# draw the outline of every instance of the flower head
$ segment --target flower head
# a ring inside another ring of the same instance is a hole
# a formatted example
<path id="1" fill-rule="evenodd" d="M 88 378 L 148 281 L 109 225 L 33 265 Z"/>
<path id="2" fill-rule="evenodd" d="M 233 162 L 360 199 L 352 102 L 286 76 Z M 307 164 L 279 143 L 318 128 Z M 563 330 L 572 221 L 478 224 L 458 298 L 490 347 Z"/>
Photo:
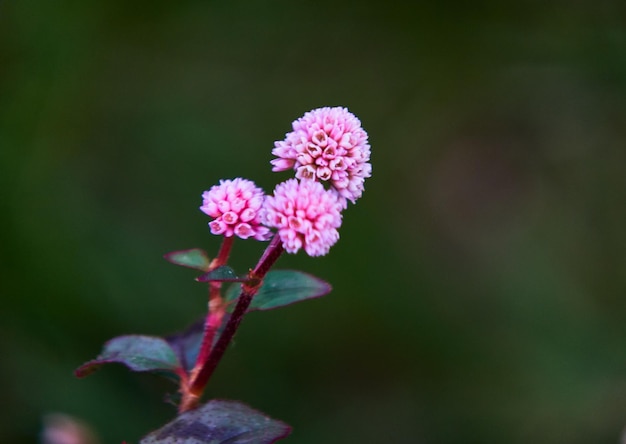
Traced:
<path id="1" fill-rule="evenodd" d="M 263 190 L 257 187 L 252 181 L 236 177 L 234 180 L 220 180 L 219 184 L 202 193 L 203 203 L 199 210 L 215 219 L 208 223 L 212 234 L 228 237 L 235 235 L 243 239 L 252 237 L 258 240 L 268 240 L 271 235 L 268 228 L 262 225 L 262 209 L 265 196 Z"/>
<path id="2" fill-rule="evenodd" d="M 331 186 L 341 197 L 354 203 L 361 196 L 364 189 L 364 180 L 371 176 L 370 149 L 367 133 L 362 129 L 360 120 L 345 108 L 339 107 L 325 107 L 312 110 L 292 123 L 293 131 L 288 133 L 283 141 L 277 141 L 272 152 L 277 158 L 271 161 L 274 171 L 283 171 L 293 168 L 296 172 L 296 177 L 300 179 L 310 179 L 329 182 Z M 345 200 L 342 205 L 345 209 Z"/>
<path id="3" fill-rule="evenodd" d="M 265 203 L 265 222 L 268 226 L 277 228 L 285 250 L 289 253 L 297 253 L 301 247 L 311 256 L 319 256 L 327 254 L 330 248 L 339 238 L 338 230 L 342 221 L 341 217 L 342 202 L 337 194 L 329 190 L 325 190 L 321 183 L 309 180 L 299 181 L 295 179 L 291 179 L 277 185 L 272 196 L 267 197 Z"/>

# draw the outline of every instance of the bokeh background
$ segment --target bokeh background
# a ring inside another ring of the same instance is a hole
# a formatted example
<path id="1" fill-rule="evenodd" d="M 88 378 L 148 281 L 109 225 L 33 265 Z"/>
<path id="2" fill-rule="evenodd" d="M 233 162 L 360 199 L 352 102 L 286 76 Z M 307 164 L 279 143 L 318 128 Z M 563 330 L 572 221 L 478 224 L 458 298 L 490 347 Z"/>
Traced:
<path id="1" fill-rule="evenodd" d="M 203 314 L 206 293 L 192 271 L 170 265 L 161 258 L 168 251 L 199 246 L 215 252 L 220 241 L 208 233 L 206 217 L 198 211 L 201 193 L 222 178 L 248 177 L 269 191 L 290 174 L 270 172 L 271 149 L 302 113 L 320 106 L 346 106 L 360 118 L 371 139 L 373 172 L 362 199 L 346 211 L 340 241 L 327 257 L 285 256 L 278 266 L 306 270 L 330 281 L 335 289 L 328 297 L 248 317 L 209 386 L 208 397 L 240 400 L 294 426 L 291 443 L 617 443 L 626 421 L 626 8 L 624 1 L 549 0 L 545 1 L 404 2 L 268 1 L 92 2 L 23 0 L 0 2 L 0 431 L 0 443 L 37 443 L 45 416 L 54 412 L 74 415 L 90 425 L 103 443 L 132 442 L 171 419 L 175 410 L 162 399 L 176 388 L 154 376 L 133 374 L 114 364 L 83 380 L 74 378 L 72 369 L 96 355 L 107 338 L 128 333 L 163 335 L 178 331 Z M 252 240 L 235 244 L 232 266 L 243 272 L 253 264 L 263 247 Z"/>

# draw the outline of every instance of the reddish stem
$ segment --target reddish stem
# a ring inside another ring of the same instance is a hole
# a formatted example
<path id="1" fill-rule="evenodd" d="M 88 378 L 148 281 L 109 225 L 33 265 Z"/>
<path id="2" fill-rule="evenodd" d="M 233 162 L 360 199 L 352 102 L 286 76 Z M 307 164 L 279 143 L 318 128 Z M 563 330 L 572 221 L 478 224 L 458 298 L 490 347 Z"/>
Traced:
<path id="1" fill-rule="evenodd" d="M 221 322 L 224 312 L 223 302 L 220 294 L 221 286 L 221 282 L 209 282 L 209 295 L 208 312 L 205 323 L 203 338 L 197 358 L 191 375 L 193 380 L 194 373 L 198 371 L 201 365 L 208 359 L 216 332 Z M 234 236 L 229 237 L 224 237 L 217 256 L 211 263 L 208 272 L 226 264 L 234 241 Z"/>
<path id="2" fill-rule="evenodd" d="M 203 337 L 195 364 L 187 379 L 181 381 L 181 390 L 183 398 L 179 409 L 181 413 L 195 407 L 199 398 L 190 392 L 190 384 L 209 357 L 217 330 L 221 324 L 225 311 L 225 307 L 220 293 L 222 282 L 209 282 L 209 292 L 208 313 L 205 322 Z M 224 237 L 217 256 L 210 264 L 207 272 L 226 264 L 234 241 L 234 236 L 230 237 Z"/>
<path id="3" fill-rule="evenodd" d="M 190 382 L 189 395 L 196 400 L 200 397 L 208 381 L 218 364 L 231 341 L 241 322 L 254 296 L 260 287 L 264 276 L 284 251 L 279 237 L 276 235 L 269 244 L 256 266 L 255 269 L 250 272 L 248 281 L 242 284 L 241 292 L 234 310 L 216 344 L 211 350 L 207 360 L 203 364 L 196 373 L 194 368 L 194 373 Z M 181 412 L 186 411 L 181 403 Z"/>
<path id="4" fill-rule="evenodd" d="M 218 267 L 226 264 L 235 238 L 234 235 L 230 237 L 224 237 L 217 257 L 212 263 L 209 271 Z"/>
<path id="5" fill-rule="evenodd" d="M 219 300 L 213 297 L 213 294 L 208 304 L 209 306 L 209 312 L 206 318 L 205 323 L 203 337 L 194 368 L 191 373 L 191 379 L 193 379 L 194 374 L 209 357 L 216 332 L 220 325 L 224 314 L 224 305 L 220 296 Z"/>

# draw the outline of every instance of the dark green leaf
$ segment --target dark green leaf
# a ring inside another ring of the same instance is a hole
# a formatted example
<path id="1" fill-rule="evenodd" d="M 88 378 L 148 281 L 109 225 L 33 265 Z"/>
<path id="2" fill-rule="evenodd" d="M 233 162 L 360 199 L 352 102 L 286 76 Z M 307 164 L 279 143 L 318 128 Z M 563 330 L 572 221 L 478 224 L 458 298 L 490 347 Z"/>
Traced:
<path id="1" fill-rule="evenodd" d="M 165 337 L 165 339 L 177 355 L 178 359 L 182 366 L 186 371 L 190 371 L 193 367 L 197 358 L 203 337 L 205 320 L 203 319 L 193 324 L 183 331 L 182 332 Z"/>
<path id="2" fill-rule="evenodd" d="M 179 333 L 168 336 L 165 338 L 176 354 L 183 368 L 187 371 L 191 371 L 195 364 L 199 352 L 203 337 L 205 320 L 201 319 L 187 328 L 187 329 Z M 217 342 L 222 331 L 230 317 L 230 313 L 225 313 L 222 322 L 215 335 L 213 343 Z"/>
<path id="3" fill-rule="evenodd" d="M 210 260 L 205 251 L 197 248 L 196 248 L 171 252 L 164 255 L 164 258 L 168 261 L 174 264 L 203 271 L 207 271 L 209 268 Z"/>
<path id="4" fill-rule="evenodd" d="M 149 434 L 141 440 L 139 444 L 270 444 L 288 436 L 291 431 L 290 427 L 259 412 L 240 402 L 224 400 L 212 400 L 197 409 L 185 412 L 163 427 Z"/>
<path id="5" fill-rule="evenodd" d="M 75 371 L 76 376 L 83 377 L 98 369 L 101 365 L 109 363 L 120 363 L 137 372 L 152 371 L 160 373 L 165 372 L 170 372 L 174 374 L 180 369 L 181 365 L 173 349 L 163 338 L 138 335 L 129 335 L 117 337 L 107 342 L 99 356 L 95 359 L 84 364 Z"/>
<path id="6" fill-rule="evenodd" d="M 254 297 L 248 311 L 259 310 L 269 310 L 292 304 L 293 303 L 322 296 L 328 294 L 331 290 L 330 284 L 312 275 L 303 272 L 291 270 L 275 270 L 267 273 L 258 292 Z M 241 285 L 232 285 L 227 291 L 225 295 L 226 301 L 234 301 L 240 294 Z M 229 307 L 230 309 L 234 308 L 234 302 Z"/>
<path id="7" fill-rule="evenodd" d="M 233 269 L 227 266 L 220 266 L 196 278 L 197 281 L 202 282 L 216 281 L 221 282 L 243 282 L 248 278 L 238 278 L 236 274 Z"/>

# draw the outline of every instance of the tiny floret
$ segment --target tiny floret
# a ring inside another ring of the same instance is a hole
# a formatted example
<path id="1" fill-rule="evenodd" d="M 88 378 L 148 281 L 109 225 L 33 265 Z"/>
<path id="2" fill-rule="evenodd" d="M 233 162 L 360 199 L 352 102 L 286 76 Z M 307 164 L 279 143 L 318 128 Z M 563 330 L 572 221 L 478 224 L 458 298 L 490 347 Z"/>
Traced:
<path id="1" fill-rule="evenodd" d="M 219 184 L 202 193 L 203 203 L 200 210 L 214 219 L 208 224 L 212 234 L 228 237 L 235 235 L 243 239 L 252 238 L 259 240 L 268 240 L 271 236 L 269 229 L 262 225 L 263 204 L 265 197 L 263 190 L 257 187 L 252 181 L 236 177 L 234 180 L 221 180 Z"/>
<path id="2" fill-rule="evenodd" d="M 370 147 L 367 134 L 361 126 L 361 121 L 344 107 L 325 107 L 312 110 L 292 123 L 293 131 L 288 133 L 283 141 L 277 141 L 272 152 L 277 158 L 271 161 L 274 171 L 295 170 L 297 179 L 307 179 L 328 182 L 333 190 L 344 199 L 343 207 L 347 198 L 353 203 L 363 194 L 365 179 L 371 176 Z"/>
<path id="3" fill-rule="evenodd" d="M 277 185 L 272 196 L 267 197 L 265 203 L 265 224 L 277 229 L 285 250 L 289 253 L 297 253 L 301 247 L 311 256 L 321 256 L 327 254 L 331 246 L 335 244 L 339 238 L 338 230 L 342 221 L 341 211 L 343 207 L 342 200 L 334 191 L 324 189 L 321 183 L 315 181 L 291 179 Z"/>

